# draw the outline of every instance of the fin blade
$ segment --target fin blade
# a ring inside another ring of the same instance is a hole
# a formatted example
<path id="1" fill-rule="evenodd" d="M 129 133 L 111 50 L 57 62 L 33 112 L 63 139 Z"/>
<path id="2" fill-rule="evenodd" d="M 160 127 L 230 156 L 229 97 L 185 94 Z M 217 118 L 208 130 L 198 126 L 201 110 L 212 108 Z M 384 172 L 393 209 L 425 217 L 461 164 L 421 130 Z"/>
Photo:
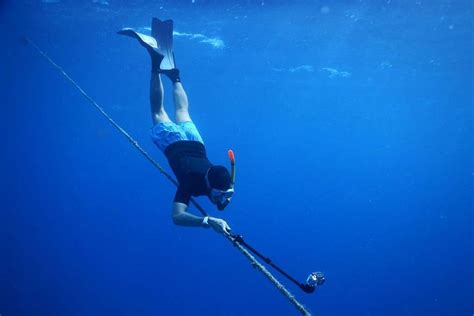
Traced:
<path id="1" fill-rule="evenodd" d="M 136 39 L 144 46 L 149 46 L 152 48 L 157 49 L 158 45 L 156 39 L 151 36 L 147 35 L 137 32 L 130 28 L 125 28 L 117 32 L 120 35 L 128 36 Z"/>
<path id="2" fill-rule="evenodd" d="M 162 21 L 156 18 L 152 18 L 152 37 L 157 41 L 158 45 L 158 50 L 160 54 L 164 56 L 160 69 L 167 70 L 176 68 L 173 49 L 173 20 L 168 20 Z"/>

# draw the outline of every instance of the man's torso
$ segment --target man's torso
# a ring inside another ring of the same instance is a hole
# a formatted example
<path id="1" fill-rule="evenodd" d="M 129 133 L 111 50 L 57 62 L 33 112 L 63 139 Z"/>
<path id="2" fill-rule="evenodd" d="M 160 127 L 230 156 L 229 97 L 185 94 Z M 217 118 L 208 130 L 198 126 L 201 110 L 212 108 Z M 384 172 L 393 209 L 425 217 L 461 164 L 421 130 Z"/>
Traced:
<path id="1" fill-rule="evenodd" d="M 206 172 L 212 165 L 208 160 L 205 148 L 203 144 L 195 141 L 179 141 L 169 145 L 164 152 L 175 175 L 179 183 L 179 186 L 174 201 L 188 205 L 190 196 L 207 195 L 207 185 L 205 179 Z"/>

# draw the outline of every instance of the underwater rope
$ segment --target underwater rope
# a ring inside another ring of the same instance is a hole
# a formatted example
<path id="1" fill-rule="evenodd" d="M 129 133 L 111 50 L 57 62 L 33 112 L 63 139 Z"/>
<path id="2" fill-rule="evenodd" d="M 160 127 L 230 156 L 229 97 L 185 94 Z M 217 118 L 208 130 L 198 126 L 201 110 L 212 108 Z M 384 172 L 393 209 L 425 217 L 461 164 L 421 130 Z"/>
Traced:
<path id="1" fill-rule="evenodd" d="M 118 131 L 124 135 L 131 144 L 162 174 L 176 186 L 178 185 L 178 182 L 168 173 L 161 167 L 161 165 L 148 154 L 132 136 L 117 123 L 112 118 L 97 102 L 93 99 L 57 64 L 33 42 L 28 38 L 24 36 L 24 40 L 28 43 L 55 68 L 88 100 Z M 312 314 L 295 298 L 295 296 L 289 292 L 284 285 L 277 280 L 256 258 L 236 240 L 232 237 L 227 235 L 223 235 L 233 243 L 236 248 L 240 250 L 243 255 L 250 261 L 252 266 L 262 272 L 298 310 L 302 315 L 309 316 Z M 193 199 L 191 199 L 192 204 L 205 216 L 207 216 L 207 212 Z"/>

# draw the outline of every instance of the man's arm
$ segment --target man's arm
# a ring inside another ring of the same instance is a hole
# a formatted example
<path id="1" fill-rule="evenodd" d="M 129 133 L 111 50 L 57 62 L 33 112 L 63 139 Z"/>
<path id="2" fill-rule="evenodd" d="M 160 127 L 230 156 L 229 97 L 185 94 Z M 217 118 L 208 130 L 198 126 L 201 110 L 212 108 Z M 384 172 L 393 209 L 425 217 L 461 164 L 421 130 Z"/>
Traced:
<path id="1" fill-rule="evenodd" d="M 204 221 L 205 217 L 196 216 L 188 212 L 187 211 L 187 205 L 183 203 L 178 202 L 174 202 L 173 205 L 172 216 L 174 224 L 182 226 L 186 226 L 197 227 L 201 226 L 204 227 L 211 227 L 217 232 L 225 234 L 229 234 L 231 230 L 229 226 L 224 220 L 217 218 L 212 217 L 208 217 L 207 224 Z"/>
<path id="2" fill-rule="evenodd" d="M 178 202 L 174 202 L 173 204 L 172 217 L 174 224 L 182 226 L 193 226 L 195 227 L 200 226 L 204 226 L 203 223 L 204 217 L 196 216 L 188 212 L 187 211 L 187 205 L 183 203 Z"/>

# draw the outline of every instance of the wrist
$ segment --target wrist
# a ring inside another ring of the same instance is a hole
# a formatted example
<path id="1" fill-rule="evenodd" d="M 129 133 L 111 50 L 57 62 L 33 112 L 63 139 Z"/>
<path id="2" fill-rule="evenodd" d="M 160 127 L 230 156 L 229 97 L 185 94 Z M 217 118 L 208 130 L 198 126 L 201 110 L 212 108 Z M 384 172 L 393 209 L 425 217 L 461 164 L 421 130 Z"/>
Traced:
<path id="1" fill-rule="evenodd" d="M 209 221 L 210 216 L 209 218 L 209 216 L 205 216 L 202 221 L 202 226 L 207 228 L 208 227 L 210 226 Z"/>

